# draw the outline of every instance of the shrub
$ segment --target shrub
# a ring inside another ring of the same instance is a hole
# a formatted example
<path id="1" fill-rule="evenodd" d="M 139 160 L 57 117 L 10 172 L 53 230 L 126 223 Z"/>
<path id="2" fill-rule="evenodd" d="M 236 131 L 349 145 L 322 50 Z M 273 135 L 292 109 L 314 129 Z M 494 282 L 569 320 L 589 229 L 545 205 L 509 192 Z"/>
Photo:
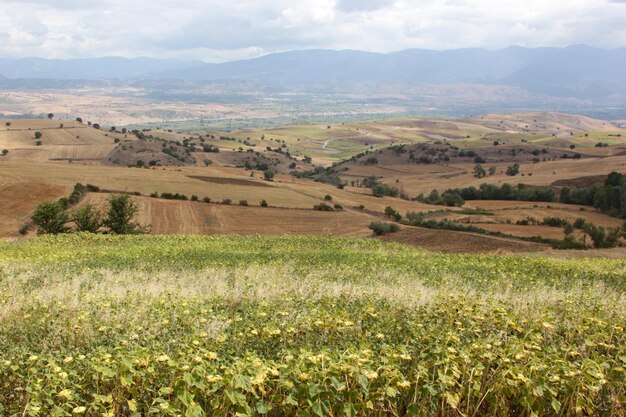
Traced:
<path id="1" fill-rule="evenodd" d="M 542 222 L 542 224 L 547 226 L 554 227 L 560 227 L 564 226 L 570 223 L 566 220 L 561 218 L 555 217 L 545 217 Z"/>
<path id="2" fill-rule="evenodd" d="M 343 206 L 341 204 L 335 203 L 333 207 L 334 209 L 339 211 L 343 210 Z"/>
<path id="3" fill-rule="evenodd" d="M 205 203 L 210 203 L 211 201 L 212 200 L 208 197 L 205 197 L 201 200 Z"/>
<path id="4" fill-rule="evenodd" d="M 65 210 L 65 205 L 60 201 L 47 201 L 38 205 L 31 218 L 38 227 L 37 234 L 53 234 L 64 233 L 68 231 L 68 229 L 65 225 L 69 222 L 69 217 Z"/>
<path id="5" fill-rule="evenodd" d="M 19 230 L 18 231 L 19 234 L 23 236 L 27 234 L 30 229 L 30 226 L 28 224 L 24 224 L 26 225 L 21 226 Z"/>
<path id="6" fill-rule="evenodd" d="M 136 205 L 128 194 L 115 194 L 110 197 L 108 201 L 108 208 L 106 217 L 102 224 L 109 228 L 111 233 L 116 234 L 136 234 L 147 233 L 150 227 L 146 226 L 143 226 L 133 220 L 138 210 Z"/>
<path id="7" fill-rule="evenodd" d="M 190 200 L 195 202 L 199 201 L 199 199 L 197 195 L 192 195 L 190 199 Z"/>
<path id="8" fill-rule="evenodd" d="M 332 196 L 331 196 L 327 194 L 327 195 L 324 196 L 324 200 L 327 201 L 332 201 Z"/>
<path id="9" fill-rule="evenodd" d="M 510 176 L 514 176 L 518 174 L 520 169 L 520 165 L 516 163 L 512 165 L 508 167 L 507 166 L 506 175 Z"/>
<path id="10" fill-rule="evenodd" d="M 398 221 L 402 218 L 401 217 L 400 213 L 396 211 L 396 210 L 389 206 L 387 206 L 384 211 L 385 215 L 390 218 L 396 221 Z"/>
<path id="11" fill-rule="evenodd" d="M 42 145 L 42 141 L 41 140 L 37 140 L 35 143 L 36 146 L 40 146 Z"/>
<path id="12" fill-rule="evenodd" d="M 43 135 L 42 132 L 38 131 L 36 131 L 34 135 L 35 139 L 38 139 L 42 138 Z"/>
<path id="13" fill-rule="evenodd" d="M 486 172 L 485 170 L 480 163 L 476 163 L 476 164 L 473 169 L 473 173 L 474 177 L 478 178 L 482 178 L 486 176 Z"/>
<path id="14" fill-rule="evenodd" d="M 264 199 L 262 199 L 259 204 L 260 204 L 260 207 L 268 207 L 268 204 L 266 200 Z"/>
<path id="15" fill-rule="evenodd" d="M 268 181 L 272 181 L 275 175 L 276 174 L 272 171 L 268 169 L 268 170 L 263 171 L 264 179 Z"/>
<path id="16" fill-rule="evenodd" d="M 232 202 L 232 200 L 227 198 L 225 198 L 222 200 L 222 204 L 226 205 L 230 205 Z"/>
<path id="17" fill-rule="evenodd" d="M 8 154 L 9 152 L 7 149 L 3 149 L 2 151 L 2 155 L 4 156 Z"/>
<path id="18" fill-rule="evenodd" d="M 317 211 L 334 211 L 334 209 L 329 205 L 323 202 L 313 206 L 313 209 Z"/>
<path id="19" fill-rule="evenodd" d="M 458 194 L 453 192 L 445 192 L 442 196 L 443 203 L 447 206 L 454 207 L 459 207 L 464 206 L 465 202 L 462 197 Z"/>
<path id="20" fill-rule="evenodd" d="M 239 200 L 239 205 L 242 206 L 247 206 L 249 205 L 247 200 Z"/>
<path id="21" fill-rule="evenodd" d="M 374 196 L 379 197 L 390 196 L 394 197 L 398 195 L 399 194 L 399 190 L 395 187 L 386 184 L 380 183 L 375 183 L 372 187 L 372 192 Z"/>
<path id="22" fill-rule="evenodd" d="M 399 225 L 392 223 L 385 223 L 378 221 L 376 221 L 369 224 L 368 228 L 373 231 L 377 235 L 383 235 L 396 232 L 399 230 Z"/>
<path id="23" fill-rule="evenodd" d="M 85 232 L 96 233 L 102 224 L 102 215 L 93 205 L 89 204 L 85 204 L 84 206 L 73 211 L 71 215 L 71 219 L 76 226 L 76 230 L 80 232 Z"/>
<path id="24" fill-rule="evenodd" d="M 209 166 L 213 164 L 213 161 L 207 158 L 203 160 L 204 165 L 208 167 Z"/>

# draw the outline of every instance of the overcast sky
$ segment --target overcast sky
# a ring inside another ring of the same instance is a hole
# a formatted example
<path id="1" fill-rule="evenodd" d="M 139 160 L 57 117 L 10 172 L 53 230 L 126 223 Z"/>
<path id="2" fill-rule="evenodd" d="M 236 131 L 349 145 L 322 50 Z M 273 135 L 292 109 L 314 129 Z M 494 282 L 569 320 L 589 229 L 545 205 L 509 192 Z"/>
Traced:
<path id="1" fill-rule="evenodd" d="M 251 57 L 279 51 L 316 48 L 349 49 L 383 52 L 412 48 L 443 49 L 478 47 L 493 49 L 514 45 L 533 47 L 540 46 L 563 46 L 581 43 L 608 48 L 626 47 L 626 0 L 272 0 L 0 0 L 0 57 L 38 56 L 52 58 L 66 58 L 108 56 L 137 56 L 170 57 L 218 62 Z"/>

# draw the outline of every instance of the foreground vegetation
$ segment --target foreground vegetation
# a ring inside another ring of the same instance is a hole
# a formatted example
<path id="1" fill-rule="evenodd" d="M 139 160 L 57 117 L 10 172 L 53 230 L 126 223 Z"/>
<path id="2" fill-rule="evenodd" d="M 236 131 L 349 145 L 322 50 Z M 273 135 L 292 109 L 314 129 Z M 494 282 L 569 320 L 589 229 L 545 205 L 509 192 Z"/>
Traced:
<path id="1" fill-rule="evenodd" d="M 470 415 L 490 416 L 513 415 L 623 415 L 626 357 L 626 322 L 625 283 L 626 261 L 594 259 L 568 260 L 518 257 L 434 254 L 376 240 L 299 237 L 178 237 L 89 235 L 49 235 L 19 243 L 0 243 L 0 415 L 215 416 L 269 415 L 273 416 Z"/>

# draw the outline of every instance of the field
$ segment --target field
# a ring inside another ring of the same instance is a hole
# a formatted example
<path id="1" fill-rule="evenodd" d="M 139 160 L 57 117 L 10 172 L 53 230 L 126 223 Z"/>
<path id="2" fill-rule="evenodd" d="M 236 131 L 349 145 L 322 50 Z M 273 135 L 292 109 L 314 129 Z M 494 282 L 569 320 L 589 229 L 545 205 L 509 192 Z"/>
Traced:
<path id="1" fill-rule="evenodd" d="M 0 236 L 5 239 L 20 239 L 19 230 L 30 224 L 30 215 L 41 201 L 67 196 L 76 182 L 96 185 L 108 192 L 87 196 L 86 201 L 101 205 L 112 192 L 135 192 L 141 222 L 152 225 L 152 234 L 301 234 L 370 237 L 369 222 L 388 220 L 383 212 L 389 206 L 404 216 L 408 212 L 423 212 L 428 219 L 449 220 L 462 225 L 469 225 L 502 234 L 497 238 L 480 235 L 457 234 L 450 246 L 450 233 L 411 229 L 392 239 L 435 250 L 524 252 L 548 249 L 548 245 L 530 244 L 514 238 L 564 239 L 564 229 L 539 225 L 516 225 L 531 218 L 539 222 L 546 217 L 559 217 L 573 223 L 579 217 L 596 226 L 612 229 L 622 227 L 624 222 L 589 207 L 510 201 L 466 201 L 464 208 L 479 208 L 491 212 L 487 215 L 425 204 L 414 200 L 421 193 L 450 188 L 508 183 L 553 188 L 556 192 L 565 185 L 591 186 L 612 171 L 626 172 L 626 131 L 609 122 L 580 116 L 551 113 L 525 113 L 505 115 L 486 115 L 463 119 L 390 118 L 317 124 L 302 121 L 296 124 L 227 132 L 196 130 L 179 132 L 162 123 L 137 135 L 103 127 L 99 130 L 77 121 L 37 119 L 0 120 L 0 148 L 8 151 L 0 159 L 0 223 Z M 398 189 L 398 197 L 373 197 L 371 189 L 359 185 L 368 176 Z M 211 204 L 149 199 L 150 194 L 174 193 L 211 199 Z M 336 212 L 316 212 L 311 209 L 327 195 L 343 210 Z M 304 175 L 320 168 L 344 184 L 343 188 Z M 494 172 L 483 178 L 474 178 L 475 154 Z M 521 171 L 515 178 L 506 174 L 507 167 L 518 162 Z M 276 174 L 271 182 L 263 179 L 266 168 Z M 42 132 L 41 145 L 36 144 L 35 132 Z M 578 240 L 586 240 L 585 234 L 575 232 Z M 261 200 L 265 200 L 270 208 L 260 209 Z M 214 204 L 230 199 L 231 205 Z M 294 172 L 305 177 L 293 177 Z"/>
<path id="2" fill-rule="evenodd" d="M 404 246 L 372 240 L 301 237 L 115 237 L 72 235 L 1 244 L 0 249 L 0 415 L 188 415 L 319 415 L 369 416 L 374 415 L 472 415 L 623 416 L 626 348 L 625 260 L 596 259 L 562 260 L 524 257 L 432 254 Z"/>

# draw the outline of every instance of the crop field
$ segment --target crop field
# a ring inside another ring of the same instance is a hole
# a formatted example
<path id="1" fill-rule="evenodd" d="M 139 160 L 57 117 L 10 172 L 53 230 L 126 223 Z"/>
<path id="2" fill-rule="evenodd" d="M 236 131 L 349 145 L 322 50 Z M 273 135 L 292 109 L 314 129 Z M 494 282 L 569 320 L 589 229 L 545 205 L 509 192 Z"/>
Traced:
<path id="1" fill-rule="evenodd" d="M 390 416 L 394 415 L 443 416 L 572 416 L 576 415 L 617 416 L 624 414 L 626 350 L 625 259 L 588 259 L 564 260 L 526 257 L 436 254 L 373 239 L 294 237 L 95 236 L 78 234 L 34 239 L 0 245 L 0 416 L 178 416 Z"/>

